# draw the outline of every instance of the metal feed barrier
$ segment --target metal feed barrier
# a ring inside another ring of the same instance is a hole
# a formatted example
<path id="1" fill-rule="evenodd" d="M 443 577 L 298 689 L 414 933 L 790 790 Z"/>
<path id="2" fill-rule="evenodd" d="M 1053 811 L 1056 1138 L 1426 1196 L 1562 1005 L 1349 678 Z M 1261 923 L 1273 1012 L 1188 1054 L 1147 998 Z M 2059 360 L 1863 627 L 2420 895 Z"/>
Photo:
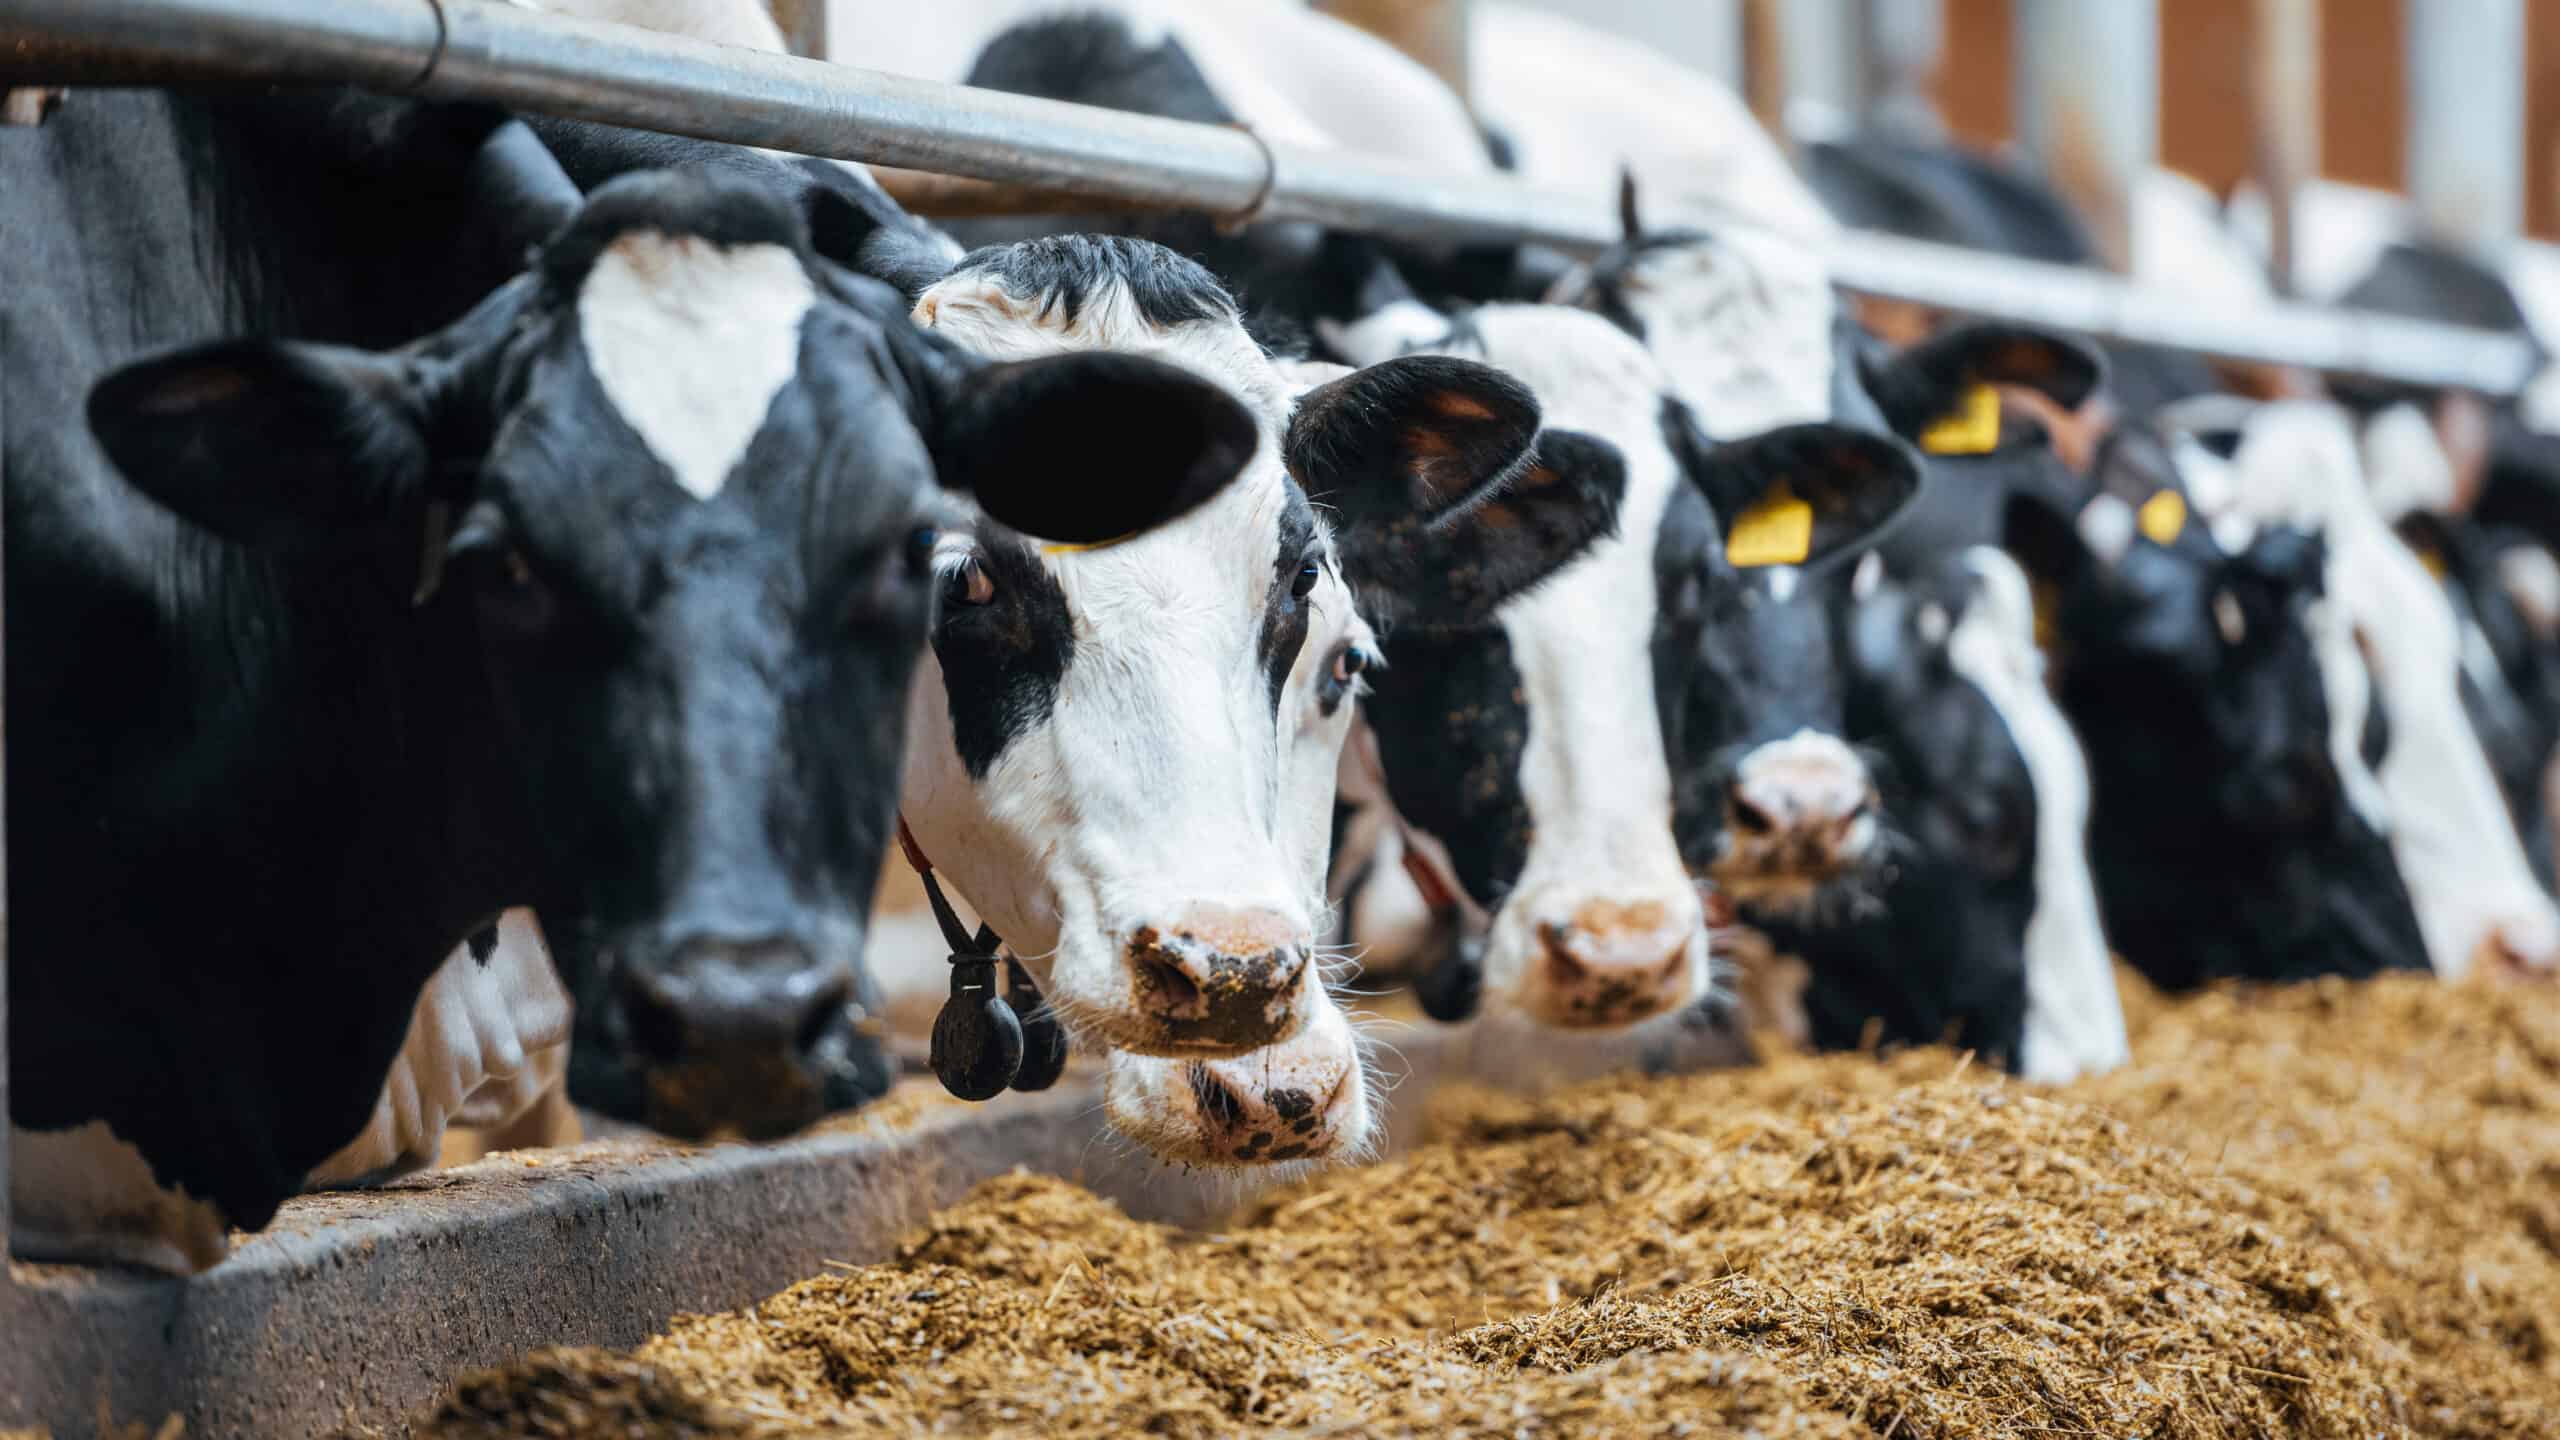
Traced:
<path id="1" fill-rule="evenodd" d="M 476 0 L 0 0 L 0 86 L 348 84 L 385 92 L 455 100 L 1149 205 L 1193 208 L 1233 220 L 1271 217 L 1438 239 L 1534 241 L 1585 253 L 1619 237 L 1618 218 L 1605 206 L 1506 179 L 1448 177 L 1356 154 L 1262 140 L 1240 129 L 1145 117 L 723 47 Z M 2530 377 L 2534 347 L 2516 336 L 2282 303 L 2207 306 L 2102 274 L 1854 232 L 1836 240 L 1828 257 L 1841 284 L 1862 294 L 2240 360 L 2511 395 Z"/>
<path id="2" fill-rule="evenodd" d="M 0 1279 L 0 1424 L 49 1423 L 59 1435 L 180 1412 L 190 1435 L 286 1435 L 357 1424 L 395 1427 L 461 1370 L 561 1340 L 630 1344 L 680 1310 L 740 1305 L 836 1259 L 876 1258 L 912 1220 L 1016 1163 L 1078 1177 L 1147 1218 L 1200 1219 L 1233 1198 L 1101 1144 L 1094 1085 L 1074 1078 L 1057 1090 L 970 1109 L 939 1107 L 891 1132 L 862 1119 L 780 1146 L 707 1148 L 616 1140 L 407 1180 L 384 1197 L 307 1196 L 217 1271 L 191 1282 L 13 1264 Z M 1356 155 L 1269 142 L 1240 130 L 1133 116 L 720 47 L 477 0 L 0 0 L 0 87 L 163 85 L 208 88 L 335 84 L 539 112 L 1140 206 L 1194 208 L 1228 220 L 1292 219 L 1423 238 L 1538 242 L 1585 254 L 1618 238 L 1610 208 L 1512 181 L 1435 175 Z M 2522 337 L 2285 303 L 2203 306 L 2111 276 L 1853 232 L 1827 244 L 1834 275 L 1865 295 L 2249 361 L 2511 395 L 2538 362 Z M 2087 52 L 2078 32 L 2046 11 L 2080 0 L 2021 0 L 2023 66 L 2056 71 L 2030 107 L 2138 104 L 2142 86 L 2118 74 L 2079 92 L 2059 72 Z M 1399 1042 L 1417 1076 L 1465 1062 L 1465 1037 L 1427 1031 Z M 2481 48 L 2422 37 L 2414 62 L 2438 77 L 2464 74 Z M 2138 115 L 2106 132 L 2131 136 L 2114 160 L 2139 164 L 2149 121 Z M 1874 40 L 1906 70 L 1928 51 L 1914 34 Z M 2303 0 L 2258 0 L 2260 13 L 2299 27 Z M 2439 111 L 2466 99 L 2460 85 L 2419 86 Z M 6 1231 L 6 1149 L 0 1149 L 0 1236 Z M 2433 148 L 2491 169 L 2451 138 Z M 2148 0 L 2086 0 L 2147 13 Z M 2312 87 L 2293 67 L 2293 109 Z"/>

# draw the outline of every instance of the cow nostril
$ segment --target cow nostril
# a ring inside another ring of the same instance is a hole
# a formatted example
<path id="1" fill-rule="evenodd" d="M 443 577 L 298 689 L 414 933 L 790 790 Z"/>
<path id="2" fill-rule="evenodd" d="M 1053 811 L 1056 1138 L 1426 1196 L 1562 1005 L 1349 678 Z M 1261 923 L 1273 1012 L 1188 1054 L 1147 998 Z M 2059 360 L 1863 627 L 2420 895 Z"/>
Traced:
<path id="1" fill-rule="evenodd" d="M 1201 988 L 1177 959 L 1163 953 L 1141 952 L 1135 958 L 1140 973 L 1141 989 L 1152 996 L 1159 1007 L 1172 1012 L 1187 1012 L 1197 1007 L 1201 1000 Z"/>
<path id="2" fill-rule="evenodd" d="M 1774 832 L 1776 825 L 1775 817 L 1737 792 L 1730 798 L 1729 809 L 1732 826 L 1741 832 L 1756 836 L 1765 836 Z"/>
<path id="3" fill-rule="evenodd" d="M 673 1063 L 684 1051 L 684 1023 L 646 975 L 626 968 L 618 978 L 618 999 L 631 1046 L 641 1059 L 652 1062 Z"/>
<path id="4" fill-rule="evenodd" d="M 805 1056 L 815 1052 L 851 998 L 850 984 L 840 982 L 829 987 L 819 996 L 801 1020 L 793 1036 L 793 1054 Z"/>
<path id="5" fill-rule="evenodd" d="M 1217 1129 L 1230 1130 L 1240 1127 L 1246 1119 L 1247 1105 L 1228 1083 L 1213 1073 L 1206 1065 L 1195 1064 L 1190 1067 L 1192 1086 L 1202 1114 Z"/>

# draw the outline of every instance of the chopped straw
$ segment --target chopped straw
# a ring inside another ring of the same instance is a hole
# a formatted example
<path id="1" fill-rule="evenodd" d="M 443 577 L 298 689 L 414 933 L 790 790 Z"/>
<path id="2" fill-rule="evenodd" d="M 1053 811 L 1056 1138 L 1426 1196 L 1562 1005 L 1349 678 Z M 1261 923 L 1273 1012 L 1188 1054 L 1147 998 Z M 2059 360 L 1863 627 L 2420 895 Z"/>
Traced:
<path id="1" fill-rule="evenodd" d="M 2560 995 L 2398 979 L 2135 1000 L 2134 1065 L 2055 1092 L 2019 1085 L 1944 1052 L 1776 1059 L 1754 1070 L 1600 1082 L 1537 1101 L 1468 1091 L 1435 1102 L 1432 1142 L 1391 1163 L 1329 1173 L 1256 1201 L 1213 1237 L 1141 1223 L 1066 1182 L 1020 1174 L 987 1182 L 881 1263 L 823 1273 L 741 1313 L 686 1317 L 633 1353 L 556 1349 L 465 1378 L 418 1432 L 435 1440 L 507 1436 L 1040 1435 L 1483 1435 L 2316 1437 L 2560 1435 Z"/>

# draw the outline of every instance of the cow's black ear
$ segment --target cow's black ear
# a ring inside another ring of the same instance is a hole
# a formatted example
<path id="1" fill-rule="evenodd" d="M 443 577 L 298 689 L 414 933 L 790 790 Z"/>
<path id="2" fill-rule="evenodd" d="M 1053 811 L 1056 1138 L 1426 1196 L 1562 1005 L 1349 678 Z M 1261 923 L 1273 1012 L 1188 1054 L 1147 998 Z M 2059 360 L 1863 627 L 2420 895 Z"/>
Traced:
<path id="1" fill-rule="evenodd" d="M 1034 538 L 1074 544 L 1094 544 L 1124 538 L 1185 514 L 1233 482 L 1257 449 L 1258 429 L 1249 411 L 1214 383 L 1167 364 L 1135 355 L 1090 351 L 958 371 L 938 407 L 929 442 L 944 486 L 971 494 L 990 518 Z"/>
<path id="2" fill-rule="evenodd" d="M 1869 362 L 1867 384 L 1895 433 L 1916 439 L 1942 425 L 1964 426 L 1976 387 L 2006 384 L 2036 391 L 2066 410 L 2076 410 L 2093 395 L 2105 377 L 2100 352 L 2075 338 L 2023 326 L 1985 323 L 1953 327 L 1891 357 Z M 1990 440 L 1968 448 L 1988 450 L 1997 439 L 1995 410 Z"/>
<path id="3" fill-rule="evenodd" d="M 926 223 L 909 214 L 869 177 L 832 161 L 810 158 L 798 162 L 807 185 L 801 199 L 814 251 L 831 261 L 890 284 L 911 302 L 947 274 L 961 253 L 958 245 Z"/>
<path id="4" fill-rule="evenodd" d="M 1918 493 L 1923 472 L 1909 448 L 1892 437 L 1837 424 L 1818 422 L 1782 427 L 1745 439 L 1717 444 L 1696 436 L 1674 450 L 1710 505 L 1730 562 L 1739 566 L 1810 565 L 1858 551 L 1876 540 Z"/>
<path id="5" fill-rule="evenodd" d="M 1313 502 L 1331 509 L 1345 528 L 1394 522 L 1414 515 L 1432 516 L 1488 495 L 1527 455 L 1539 428 L 1540 406 L 1526 386 L 1497 370 L 1475 362 L 1439 356 L 1406 356 L 1369 366 L 1308 391 L 1300 400 L 1284 442 L 1284 459 Z"/>
<path id="6" fill-rule="evenodd" d="M 132 484 L 186 520 L 227 538 L 254 545 L 277 545 L 337 535 L 387 521 L 424 486 L 430 458 L 424 393 L 403 359 L 342 347 L 262 340 L 235 340 L 192 348 L 127 366 L 101 380 L 89 395 L 88 422 L 105 452 Z"/>
<path id="7" fill-rule="evenodd" d="M 1582 555 L 1597 540 L 1614 532 L 1626 485 L 1625 461 L 1616 446 L 1586 433 L 1550 430 L 1540 435 L 1527 462 L 1490 497 L 1431 517 L 1410 514 L 1400 522 L 1338 525 L 1335 538 L 1346 576 L 1373 624 L 1442 630 L 1482 624 L 1496 608 Z"/>

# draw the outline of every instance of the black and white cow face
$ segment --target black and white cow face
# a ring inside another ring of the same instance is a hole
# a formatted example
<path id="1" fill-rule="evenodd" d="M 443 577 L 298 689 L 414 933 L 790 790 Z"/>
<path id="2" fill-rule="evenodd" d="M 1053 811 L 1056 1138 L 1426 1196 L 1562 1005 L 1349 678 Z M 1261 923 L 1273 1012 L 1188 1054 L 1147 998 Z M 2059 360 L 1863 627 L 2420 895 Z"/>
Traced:
<path id="1" fill-rule="evenodd" d="M 1677 790 L 1679 836 L 1684 857 L 1751 915 L 1820 916 L 1872 899 L 1886 857 L 1876 792 L 1865 759 L 1844 737 L 1844 676 L 1832 639 L 1859 555 L 1899 516 L 1920 486 L 1910 452 L 1887 436 L 1832 424 L 1795 425 L 1720 446 L 1701 437 L 1675 401 L 1665 409 L 1665 428 L 1702 503 L 1679 508 L 1655 551 L 1662 608 L 1656 631 L 1657 675 L 1664 683 L 1665 739 Z M 1784 533 L 1792 505 L 1801 534 Z"/>
<path id="2" fill-rule="evenodd" d="M 2024 498 L 2012 505 L 2009 547 L 2047 593 L 2060 699 L 2085 741 L 2094 795 L 2090 851 L 2110 934 L 2121 953 L 2157 983 L 2178 988 L 2220 976 L 2295 977 L 2326 973 L 2364 974 L 2425 961 L 2415 913 L 2384 834 L 2385 821 L 2371 771 L 2385 737 L 2369 720 L 2363 690 L 2338 683 L 2363 671 L 2323 663 L 2325 545 L 2318 536 L 2281 526 L 2243 533 L 2225 526 L 2234 554 L 2188 511 L 2179 488 L 2147 488 L 2152 467 L 2116 463 L 2125 447 L 2147 444 L 2140 432 L 2122 431 L 2102 467 L 2103 491 L 2073 514 Z"/>
<path id="3" fill-rule="evenodd" d="M 594 1100 L 678 1134 L 786 1132 L 820 1113 L 831 1032 L 854 983 L 862 922 L 883 849 L 901 740 L 898 709 L 929 614 L 941 479 L 1015 521 L 1073 540 L 1121 532 L 1184 508 L 1223 485 L 1251 449 L 1252 421 L 1214 387 L 1126 356 L 989 367 L 913 332 L 888 289 L 814 260 L 797 214 L 751 184 L 700 176 L 639 175 L 603 187 L 525 276 L 449 330 L 392 355 L 241 341 L 134 366 L 98 388 L 91 416 L 108 451 L 138 485 L 209 530 L 266 547 L 363 543 L 410 556 L 420 514 L 458 513 L 433 606 L 485 679 L 522 787 L 536 873 L 520 877 L 583 1001 L 580 1018 L 632 1067 Z M 1075 453 L 1144 418 L 1164 443 L 1139 447 L 1126 493 L 1067 510 L 1050 493 L 1014 491 L 1021 454 Z"/>
<path id="4" fill-rule="evenodd" d="M 1804 521 L 1788 562 L 1821 564 L 1907 496 L 1913 475 L 1894 442 L 1812 426 L 1754 447 L 1713 448 L 1681 417 L 1655 359 L 1600 318 L 1559 306 L 1488 305 L 1453 322 L 1404 299 L 1334 332 L 1333 343 L 1361 360 L 1424 349 L 1481 356 L 1528 380 L 1549 414 L 1539 463 L 1558 472 L 1623 475 L 1618 531 L 1550 579 L 1498 609 L 1495 626 L 1388 635 L 1391 659 L 1368 710 L 1391 799 L 1419 843 L 1435 848 L 1457 886 L 1491 917 L 1485 953 L 1487 991 L 1537 1020 L 1571 1027 L 1624 1025 L 1697 998 L 1706 982 L 1702 911 L 1672 828 L 1674 776 L 1699 692 L 1741 672 L 1716 670 L 1746 624 L 1726 549 L 1731 518 L 1776 507 L 1780 530 Z M 1835 465 L 1835 445 L 1900 478 L 1901 489 Z M 1719 712 L 1712 746 L 1730 743 Z"/>
<path id="5" fill-rule="evenodd" d="M 1291 1040 L 1327 1002 L 1309 964 L 1323 903 L 1318 808 L 1304 798 L 1291 679 L 1323 635 L 1327 675 L 1350 654 L 1354 592 L 1387 610 L 1432 613 L 1461 591 L 1481 608 L 1558 564 L 1605 521 L 1612 500 L 1520 470 L 1539 412 L 1522 386 L 1478 364 L 1418 359 L 1349 374 L 1304 395 L 1245 332 L 1226 293 L 1200 268 L 1149 242 L 1075 236 L 1041 239 L 973 255 L 919 299 L 918 322 L 980 354 L 1005 357 L 1100 349 L 1161 357 L 1238 395 L 1256 421 L 1253 458 L 1239 484 L 1177 525 L 1122 544 L 1045 550 L 990 526 L 947 538 L 938 557 L 943 606 L 910 708 L 916 735 L 902 803 L 920 843 L 1039 977 L 1048 1003 L 1090 1040 L 1137 1055 L 1212 1060 Z M 1130 436 L 1039 461 L 1040 483 L 1071 495 L 1112 489 Z M 1452 584 L 1461 562 L 1476 566 L 1475 585 Z M 1485 498 L 1519 471 L 1519 489 Z"/>
<path id="6" fill-rule="evenodd" d="M 1806 1004 L 1818 1044 L 1855 1046 L 1874 1023 L 1888 1042 L 1953 1042 L 1982 1049 L 2030 1078 L 2055 1082 L 2122 1063 L 2127 1045 L 2084 845 L 2089 803 L 2088 773 L 2075 737 L 2045 688 L 2029 583 L 2014 562 L 1997 549 L 1979 547 L 1951 554 L 1906 580 L 1870 580 L 1845 622 L 1850 733 L 1874 748 L 1898 834 L 1892 883 L 1879 913 L 1801 938 L 1814 973 Z"/>

